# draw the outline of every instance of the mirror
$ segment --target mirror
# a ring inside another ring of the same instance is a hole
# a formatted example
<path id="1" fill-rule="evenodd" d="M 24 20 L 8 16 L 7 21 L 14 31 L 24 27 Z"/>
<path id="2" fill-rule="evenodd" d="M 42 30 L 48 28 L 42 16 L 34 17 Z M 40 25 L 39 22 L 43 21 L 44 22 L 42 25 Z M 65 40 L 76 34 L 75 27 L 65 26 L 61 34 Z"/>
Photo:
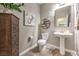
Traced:
<path id="1" fill-rule="evenodd" d="M 55 18 L 54 16 L 55 24 L 53 24 L 57 27 L 69 27 L 70 20 L 71 12 L 71 6 L 64 6 L 66 7 L 59 8 L 55 10 Z"/>

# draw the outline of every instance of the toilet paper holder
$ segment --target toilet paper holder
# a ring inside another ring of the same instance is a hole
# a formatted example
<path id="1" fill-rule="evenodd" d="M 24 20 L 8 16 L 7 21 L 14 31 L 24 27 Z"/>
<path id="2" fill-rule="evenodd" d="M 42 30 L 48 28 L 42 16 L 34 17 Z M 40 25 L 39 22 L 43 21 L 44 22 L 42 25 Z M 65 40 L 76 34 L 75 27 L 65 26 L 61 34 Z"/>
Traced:
<path id="1" fill-rule="evenodd" d="M 29 36 L 28 39 L 27 43 L 28 42 L 30 42 L 33 38 L 33 36 Z"/>

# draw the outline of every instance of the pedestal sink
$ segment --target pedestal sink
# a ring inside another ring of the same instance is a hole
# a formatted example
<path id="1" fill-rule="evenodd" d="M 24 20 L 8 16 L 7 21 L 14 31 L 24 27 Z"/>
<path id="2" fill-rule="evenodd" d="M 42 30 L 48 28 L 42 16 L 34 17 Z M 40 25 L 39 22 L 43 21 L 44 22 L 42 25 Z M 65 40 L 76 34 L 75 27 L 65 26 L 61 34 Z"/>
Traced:
<path id="1" fill-rule="evenodd" d="M 56 37 L 60 37 L 60 52 L 63 56 L 65 53 L 65 38 L 69 38 L 69 37 L 73 36 L 73 34 L 69 32 L 54 32 L 54 34 Z"/>

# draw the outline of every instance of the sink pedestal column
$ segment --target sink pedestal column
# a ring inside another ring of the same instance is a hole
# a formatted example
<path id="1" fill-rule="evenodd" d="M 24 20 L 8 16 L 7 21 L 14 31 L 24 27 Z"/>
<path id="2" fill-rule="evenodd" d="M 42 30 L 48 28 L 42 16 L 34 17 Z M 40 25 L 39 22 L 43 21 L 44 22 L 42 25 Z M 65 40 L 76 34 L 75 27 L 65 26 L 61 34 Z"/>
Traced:
<path id="1" fill-rule="evenodd" d="M 65 55 L 65 39 L 73 36 L 73 33 L 67 32 L 66 33 L 54 32 L 54 35 L 56 35 L 56 37 L 60 37 L 60 51 L 61 55 Z"/>
<path id="2" fill-rule="evenodd" d="M 60 51 L 61 55 L 65 55 L 65 38 L 64 37 L 60 37 Z"/>

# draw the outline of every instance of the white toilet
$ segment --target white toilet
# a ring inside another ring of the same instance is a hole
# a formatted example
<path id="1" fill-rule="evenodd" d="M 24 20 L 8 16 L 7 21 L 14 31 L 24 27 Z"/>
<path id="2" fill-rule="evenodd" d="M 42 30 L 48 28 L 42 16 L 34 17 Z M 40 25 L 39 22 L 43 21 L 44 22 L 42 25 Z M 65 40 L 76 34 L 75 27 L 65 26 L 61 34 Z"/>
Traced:
<path id="1" fill-rule="evenodd" d="M 41 50 L 45 45 L 49 35 L 48 33 L 42 33 L 42 39 L 40 39 L 38 40 L 39 50 Z"/>

